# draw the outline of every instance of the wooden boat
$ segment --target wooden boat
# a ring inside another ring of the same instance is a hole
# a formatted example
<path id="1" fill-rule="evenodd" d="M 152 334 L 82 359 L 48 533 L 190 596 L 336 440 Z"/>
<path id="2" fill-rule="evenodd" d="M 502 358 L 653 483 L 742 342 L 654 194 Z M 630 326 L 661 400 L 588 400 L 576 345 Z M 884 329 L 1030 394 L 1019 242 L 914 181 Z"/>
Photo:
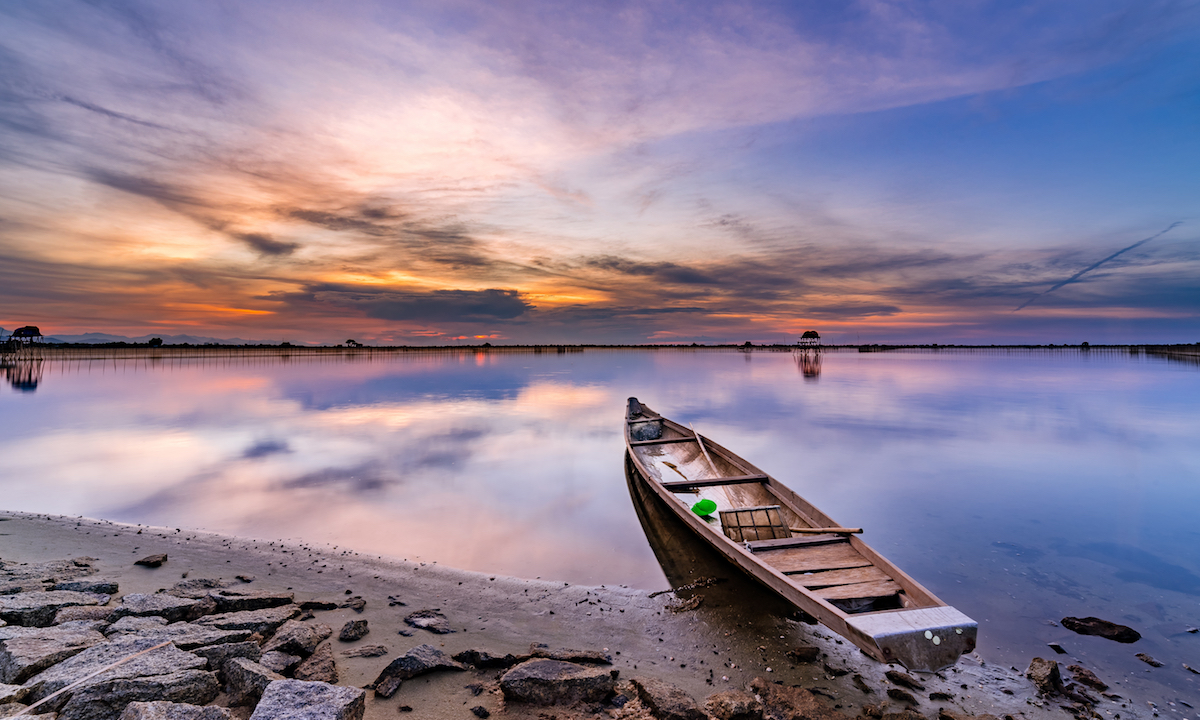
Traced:
<path id="1" fill-rule="evenodd" d="M 699 536 L 745 572 L 879 661 L 902 663 L 908 670 L 932 672 L 954 664 L 959 656 L 975 649 L 978 625 L 961 612 L 943 602 L 858 538 L 859 529 L 842 527 L 783 484 L 730 451 L 649 409 L 635 398 L 628 399 L 625 434 L 629 457 L 638 477 Z M 715 512 L 703 517 L 691 508 L 704 498 L 716 504 Z"/>

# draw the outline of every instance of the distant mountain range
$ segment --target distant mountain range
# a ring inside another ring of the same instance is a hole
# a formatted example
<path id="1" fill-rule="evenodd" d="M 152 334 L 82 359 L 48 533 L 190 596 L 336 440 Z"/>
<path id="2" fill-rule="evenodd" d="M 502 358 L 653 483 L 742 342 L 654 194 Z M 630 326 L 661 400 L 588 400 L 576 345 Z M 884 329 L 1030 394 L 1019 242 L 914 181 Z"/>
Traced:
<path id="1" fill-rule="evenodd" d="M 187 344 L 198 345 L 209 344 L 234 345 L 278 345 L 277 341 L 250 340 L 239 338 L 220 338 L 203 336 L 185 335 L 150 334 L 133 337 L 102 333 L 90 332 L 81 334 L 66 334 L 46 336 L 42 342 L 55 343 L 69 343 L 96 344 L 116 342 L 139 343 L 145 343 L 156 337 L 161 338 L 165 344 Z M 0 337 L 6 337 L 12 331 L 4 328 L 0 328 Z M 307 343 L 294 343 L 300 345 Z"/>

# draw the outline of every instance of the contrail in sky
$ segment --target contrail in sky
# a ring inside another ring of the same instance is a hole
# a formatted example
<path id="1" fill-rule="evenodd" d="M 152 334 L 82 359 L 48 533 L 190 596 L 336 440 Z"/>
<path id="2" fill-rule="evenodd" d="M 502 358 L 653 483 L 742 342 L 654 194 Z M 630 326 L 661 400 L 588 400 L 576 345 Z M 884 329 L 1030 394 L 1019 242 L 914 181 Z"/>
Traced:
<path id="1" fill-rule="evenodd" d="M 1094 270 L 1124 253 L 1138 247 L 1159 237 L 1183 223 L 1177 221 L 1162 231 L 1150 237 L 1146 238 L 1116 252 L 1078 272 L 1069 278 L 1060 282 L 1016 307 L 1013 312 L 1019 311 L 1036 300 L 1066 285 L 1075 282 L 1084 275 Z"/>

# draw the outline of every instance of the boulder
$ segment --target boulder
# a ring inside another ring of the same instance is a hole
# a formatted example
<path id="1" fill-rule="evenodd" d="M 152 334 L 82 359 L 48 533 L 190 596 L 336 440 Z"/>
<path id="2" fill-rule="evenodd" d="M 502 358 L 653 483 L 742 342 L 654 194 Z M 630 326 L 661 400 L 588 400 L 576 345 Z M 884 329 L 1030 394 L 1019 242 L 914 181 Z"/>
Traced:
<path id="1" fill-rule="evenodd" d="M 110 637 L 118 637 L 132 635 L 150 639 L 155 639 L 160 642 L 170 640 L 180 649 L 189 650 L 201 647 L 245 641 L 253 634 L 247 630 L 225 630 L 184 622 L 178 622 L 167 624 L 148 622 L 155 618 L 145 618 L 125 617 L 109 627 L 105 633 Z"/>
<path id="2" fill-rule="evenodd" d="M 141 616 L 127 615 L 113 621 L 104 631 L 107 636 L 135 634 L 165 627 L 169 624 L 165 618 L 157 615 Z"/>
<path id="3" fill-rule="evenodd" d="M 112 595 L 116 594 L 119 590 L 119 586 L 116 581 L 96 579 L 98 580 L 73 580 L 58 582 L 53 585 L 49 590 L 60 591 L 73 591 L 99 594 Z"/>
<path id="4" fill-rule="evenodd" d="M 539 705 L 573 704 L 579 702 L 599 702 L 613 691 L 615 679 L 608 670 L 549 659 L 532 659 L 507 671 L 501 678 L 500 686 L 506 700 Z"/>
<path id="5" fill-rule="evenodd" d="M 366 636 L 369 633 L 368 620 L 354 620 L 346 623 L 341 630 L 339 634 L 339 640 L 347 642 L 356 641 Z"/>
<path id="6" fill-rule="evenodd" d="M 198 670 L 185 670 L 169 674 L 120 678 L 91 682 L 76 690 L 58 712 L 58 720 L 110 720 L 119 715 L 130 702 L 159 700 L 200 705 L 210 702 L 219 695 L 220 687 L 214 673 Z"/>
<path id="7" fill-rule="evenodd" d="M 531 658 L 527 655 L 517 656 L 507 654 L 503 656 L 495 655 L 486 651 L 474 649 L 470 649 L 453 655 L 453 660 L 482 669 L 491 669 L 496 668 L 507 669 Z"/>
<path id="8" fill-rule="evenodd" d="M 1133 643 L 1141 638 L 1140 634 L 1131 628 L 1094 617 L 1079 618 L 1067 617 L 1061 621 L 1062 626 L 1079 634 L 1098 636 L 1124 643 Z"/>
<path id="9" fill-rule="evenodd" d="M 225 663 L 234 658 L 244 658 L 257 662 L 261 657 L 263 653 L 258 643 L 251 641 L 231 643 L 201 647 L 191 651 L 196 655 L 206 659 L 208 668 L 218 672 L 218 678 L 224 682 L 224 669 Z"/>
<path id="10" fill-rule="evenodd" d="M 338 675 L 332 649 L 330 643 L 321 643 L 310 656 L 296 667 L 293 673 L 293 677 L 298 680 L 337 683 Z"/>
<path id="11" fill-rule="evenodd" d="M 134 565 L 141 566 L 152 568 L 157 568 L 167 562 L 168 558 L 167 554 L 162 554 L 161 553 L 147 556 L 134 562 Z"/>
<path id="12" fill-rule="evenodd" d="M 1071 664 L 1067 669 L 1071 672 L 1073 677 L 1077 682 L 1101 692 L 1109 689 L 1109 685 L 1100 680 L 1093 672 L 1077 664 Z"/>
<path id="13" fill-rule="evenodd" d="M 693 698 L 680 688 L 661 680 L 649 678 L 636 678 L 631 681 L 641 702 L 658 720 L 706 720 L 706 715 Z"/>
<path id="14" fill-rule="evenodd" d="M 170 622 L 196 619 L 205 613 L 211 606 L 200 599 L 181 598 L 163 593 L 148 594 L 132 593 L 124 596 L 118 606 L 114 609 L 111 617 L 114 621 L 127 616 L 158 616 Z"/>
<path id="15" fill-rule="evenodd" d="M 96 558 L 84 557 L 56 560 L 40 563 L 22 563 L 0 560 L 0 571 L 8 581 L 29 581 L 51 583 L 68 580 L 95 574 L 96 570 L 92 565 Z"/>
<path id="16" fill-rule="evenodd" d="M 74 683 L 78 680 L 119 661 L 155 647 L 159 641 L 129 637 L 109 640 L 91 647 L 35 675 L 26 682 L 31 691 L 30 699 L 37 701 Z M 207 664 L 205 659 L 169 645 L 153 650 L 98 675 L 72 691 L 77 693 L 95 684 L 107 683 L 117 679 L 130 679 L 177 674 L 192 670 L 203 670 Z M 71 696 L 69 692 L 56 697 L 49 705 L 48 710 L 58 710 Z"/>
<path id="17" fill-rule="evenodd" d="M 1061 692 L 1062 688 L 1062 682 L 1059 667 L 1056 661 L 1043 659 L 1036 656 L 1031 662 L 1026 674 L 1041 694 L 1049 696 Z"/>
<path id="18" fill-rule="evenodd" d="M 55 627 L 6 629 L 4 639 L 0 640 L 0 683 L 22 683 L 36 674 L 93 646 L 106 641 L 102 634 L 80 623 L 72 623 Z"/>
<path id="19" fill-rule="evenodd" d="M 444 634 L 453 633 L 446 616 L 437 609 L 427 609 L 414 612 L 405 617 L 404 622 L 412 627 L 425 629 L 436 634 Z"/>
<path id="20" fill-rule="evenodd" d="M 285 675 L 301 663 L 303 660 L 302 656 L 289 654 L 278 651 L 270 651 L 263 653 L 258 662 L 259 664 L 281 675 Z"/>
<path id="21" fill-rule="evenodd" d="M 293 593 L 255 592 L 243 592 L 235 590 L 220 589 L 211 591 L 207 594 L 216 604 L 215 612 L 222 613 L 265 609 L 293 604 L 294 597 Z"/>
<path id="22" fill-rule="evenodd" d="M 1163 667 L 1163 663 L 1157 660 L 1151 656 L 1145 653 L 1137 653 L 1136 656 L 1139 659 L 1153 667 Z"/>
<path id="23" fill-rule="evenodd" d="M 343 687 L 321 682 L 309 682 L 297 680 L 279 680 L 270 684 L 249 720 L 362 720 L 365 709 L 365 692 L 357 688 Z"/>
<path id="24" fill-rule="evenodd" d="M 230 720 L 231 714 L 227 708 L 213 706 L 202 706 L 164 701 L 152 701 L 148 702 L 139 701 L 128 704 L 118 720 Z"/>
<path id="25" fill-rule="evenodd" d="M 762 713 L 762 704 L 753 694 L 740 690 L 731 690 L 712 694 L 705 700 L 704 707 L 707 712 L 719 720 L 760 720 Z"/>
<path id="26" fill-rule="evenodd" d="M 245 658 L 233 658 L 227 662 L 223 668 L 231 705 L 243 705 L 256 706 L 266 689 L 272 682 L 285 679 L 282 675 L 276 673 L 257 663 Z"/>
<path id="27" fill-rule="evenodd" d="M 193 578 L 180 581 L 164 592 L 179 597 L 198 599 L 206 597 L 212 590 L 226 588 L 234 582 L 221 579 Z"/>
<path id="28" fill-rule="evenodd" d="M 58 610 L 71 606 L 93 606 L 106 604 L 109 599 L 107 595 L 70 591 L 36 591 L 0 596 L 0 618 L 10 624 L 31 627 L 45 627 L 51 625 Z"/>
<path id="29" fill-rule="evenodd" d="M 252 632 L 266 633 L 274 631 L 299 612 L 299 608 L 294 605 L 288 605 L 273 608 L 225 613 L 206 616 L 196 620 L 197 624 L 213 627 L 224 630 L 248 630 Z"/>
<path id="30" fill-rule="evenodd" d="M 456 662 L 431 645 L 423 644 L 412 649 L 386 666 L 373 683 L 375 694 L 380 697 L 389 698 L 397 691 L 404 680 L 438 670 L 465 670 L 464 666 Z"/>
<path id="31" fill-rule="evenodd" d="M 535 658 L 543 658 L 578 663 L 611 664 L 611 657 L 603 652 L 591 650 L 574 650 L 562 648 L 554 649 L 545 644 L 539 643 L 532 643 L 530 647 L 530 657 Z"/>
<path id="32" fill-rule="evenodd" d="M 59 625 L 64 623 L 84 621 L 91 622 L 106 622 L 111 615 L 113 608 L 106 606 L 69 606 L 56 611 L 52 624 Z"/>
<path id="33" fill-rule="evenodd" d="M 279 627 L 274 636 L 263 646 L 264 652 L 277 651 L 303 656 L 311 655 L 317 647 L 321 643 L 332 635 L 332 628 L 322 623 L 288 620 Z"/>
<path id="34" fill-rule="evenodd" d="M 345 657 L 376 657 L 388 654 L 388 648 L 383 645 L 363 645 L 341 651 L 341 655 Z"/>

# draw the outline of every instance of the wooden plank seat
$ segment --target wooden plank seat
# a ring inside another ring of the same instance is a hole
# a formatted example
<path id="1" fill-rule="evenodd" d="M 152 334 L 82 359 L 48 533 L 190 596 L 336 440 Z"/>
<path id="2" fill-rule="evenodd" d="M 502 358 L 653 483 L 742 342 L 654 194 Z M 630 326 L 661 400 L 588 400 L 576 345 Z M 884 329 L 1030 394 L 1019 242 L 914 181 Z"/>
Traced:
<path id="1" fill-rule="evenodd" d="M 830 570 L 791 575 L 793 581 L 809 589 L 815 589 L 842 585 L 891 580 L 887 574 L 875 566 L 850 568 Z"/>
<path id="2" fill-rule="evenodd" d="M 903 589 L 893 580 L 883 580 L 834 586 L 815 590 L 814 593 L 825 600 L 838 600 L 861 599 L 889 597 L 895 595 Z"/>
<path id="3" fill-rule="evenodd" d="M 869 567 L 873 564 L 854 549 L 847 540 L 839 543 L 824 544 L 812 547 L 795 547 L 764 551 L 754 554 L 766 563 L 780 572 L 787 575 L 848 568 Z"/>
<path id="4" fill-rule="evenodd" d="M 807 535 L 784 538 L 755 541 L 746 541 L 746 547 L 752 552 L 756 552 L 794 547 L 812 546 L 845 542 L 845 537 L 840 535 L 824 534 L 822 535 Z"/>
<path id="5" fill-rule="evenodd" d="M 647 440 L 638 440 L 630 441 L 630 446 L 641 446 L 661 444 L 666 444 L 686 442 L 696 442 L 696 437 L 684 436 L 686 437 L 668 438 L 663 438 Z"/>
<path id="6" fill-rule="evenodd" d="M 763 482 L 767 480 L 768 476 L 764 474 L 756 474 L 752 475 L 732 476 L 691 480 L 681 480 L 663 481 L 662 485 L 672 490 L 725 485 Z"/>

